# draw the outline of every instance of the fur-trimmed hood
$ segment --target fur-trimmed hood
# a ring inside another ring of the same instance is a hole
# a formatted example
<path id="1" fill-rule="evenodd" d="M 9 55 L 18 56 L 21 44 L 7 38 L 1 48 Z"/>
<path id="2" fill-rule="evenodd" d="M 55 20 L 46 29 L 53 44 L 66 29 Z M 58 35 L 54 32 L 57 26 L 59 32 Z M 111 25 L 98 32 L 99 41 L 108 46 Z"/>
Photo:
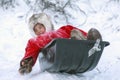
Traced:
<path id="1" fill-rule="evenodd" d="M 28 22 L 29 26 L 30 32 L 33 37 L 36 37 L 36 35 L 33 30 L 34 26 L 38 23 L 43 24 L 45 26 L 46 30 L 46 32 L 49 32 L 54 30 L 53 24 L 52 23 L 48 15 L 44 13 L 40 13 L 38 14 L 33 14 L 29 19 L 29 24 Z"/>

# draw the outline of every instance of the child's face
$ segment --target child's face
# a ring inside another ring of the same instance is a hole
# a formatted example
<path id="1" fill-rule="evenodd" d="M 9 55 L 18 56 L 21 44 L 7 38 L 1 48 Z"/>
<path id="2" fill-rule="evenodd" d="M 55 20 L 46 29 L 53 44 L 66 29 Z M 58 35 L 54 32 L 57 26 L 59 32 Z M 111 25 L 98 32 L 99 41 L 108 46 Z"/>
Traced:
<path id="1" fill-rule="evenodd" d="M 33 29 L 35 33 L 37 36 L 45 33 L 46 31 L 45 27 L 43 26 L 45 25 L 40 24 L 36 24 Z"/>

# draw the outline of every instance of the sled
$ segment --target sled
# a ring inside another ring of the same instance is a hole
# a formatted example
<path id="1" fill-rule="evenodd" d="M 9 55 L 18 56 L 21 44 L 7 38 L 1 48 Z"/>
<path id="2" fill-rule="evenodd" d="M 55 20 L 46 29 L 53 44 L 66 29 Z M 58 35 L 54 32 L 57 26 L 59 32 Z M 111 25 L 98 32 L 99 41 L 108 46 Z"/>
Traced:
<path id="1" fill-rule="evenodd" d="M 105 41 L 99 41 L 98 45 L 99 49 L 100 50 L 95 51 L 93 50 L 91 54 L 90 52 L 93 48 L 96 45 L 97 41 L 87 40 L 82 40 L 66 39 L 56 39 L 52 41 L 47 45 L 45 47 L 42 51 L 42 52 L 44 56 L 44 57 L 48 63 L 52 64 L 53 65 L 46 69 L 46 70 L 50 72 L 59 72 L 76 73 L 83 73 L 94 69 L 98 63 L 100 59 L 102 53 L 104 49 L 104 47 L 105 47 L 109 45 L 109 42 Z"/>

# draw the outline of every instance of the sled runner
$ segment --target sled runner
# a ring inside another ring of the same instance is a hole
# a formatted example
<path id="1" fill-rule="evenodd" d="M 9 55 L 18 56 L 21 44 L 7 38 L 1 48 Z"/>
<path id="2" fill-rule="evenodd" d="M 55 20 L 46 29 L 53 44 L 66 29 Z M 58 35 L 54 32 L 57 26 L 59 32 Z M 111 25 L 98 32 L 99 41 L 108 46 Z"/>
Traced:
<path id="1" fill-rule="evenodd" d="M 44 59 L 49 63 L 53 65 L 45 70 L 48 70 L 46 71 L 53 72 L 59 72 L 76 73 L 82 73 L 88 71 L 89 71 L 95 68 L 98 63 L 104 48 L 105 47 L 109 45 L 109 42 L 103 41 L 98 41 L 100 40 L 95 41 L 89 40 L 81 40 L 65 39 L 56 39 L 52 41 L 42 50 L 43 56 L 44 54 Z"/>

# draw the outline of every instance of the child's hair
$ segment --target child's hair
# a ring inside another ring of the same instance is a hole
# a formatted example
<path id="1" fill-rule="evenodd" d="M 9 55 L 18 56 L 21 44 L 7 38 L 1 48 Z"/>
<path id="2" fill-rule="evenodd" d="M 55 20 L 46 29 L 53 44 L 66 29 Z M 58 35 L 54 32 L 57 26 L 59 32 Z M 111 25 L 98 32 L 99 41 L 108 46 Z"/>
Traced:
<path id="1" fill-rule="evenodd" d="M 35 37 L 37 35 L 35 34 L 33 29 L 36 24 L 38 23 L 43 24 L 46 29 L 46 32 L 49 32 L 54 30 L 54 27 L 50 19 L 47 14 L 43 13 L 38 13 L 40 14 L 33 14 L 29 19 L 29 27 L 31 35 Z"/>

